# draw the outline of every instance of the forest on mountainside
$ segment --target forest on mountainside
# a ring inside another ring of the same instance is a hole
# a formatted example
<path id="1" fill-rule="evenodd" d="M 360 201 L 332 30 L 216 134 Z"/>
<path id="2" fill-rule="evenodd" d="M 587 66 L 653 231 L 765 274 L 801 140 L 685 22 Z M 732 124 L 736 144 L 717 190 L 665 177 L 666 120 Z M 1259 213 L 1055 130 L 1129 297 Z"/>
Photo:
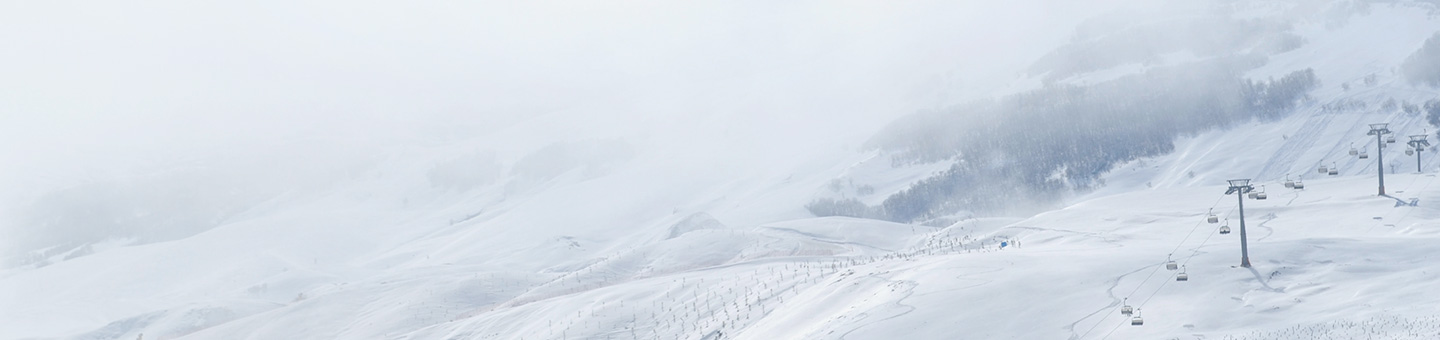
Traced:
<path id="1" fill-rule="evenodd" d="M 892 123 L 869 141 L 869 146 L 887 151 L 896 165 L 948 161 L 954 164 L 941 174 L 926 179 L 888 197 L 880 206 L 868 206 L 854 199 L 818 198 L 806 207 L 818 216 L 840 215 L 902 221 L 918 221 L 964 211 L 979 213 L 1002 213 L 1017 206 L 1018 201 L 1045 203 L 1057 199 L 1067 192 L 1100 186 L 1099 177 L 1117 163 L 1172 152 L 1176 138 L 1253 119 L 1272 120 L 1283 116 L 1320 84 L 1312 69 L 1299 70 L 1277 79 L 1248 80 L 1240 74 L 1264 62 L 1264 57 L 1245 55 L 1174 67 L 1161 68 L 1090 86 L 1055 85 L 994 100 L 976 102 L 941 110 L 917 113 Z"/>

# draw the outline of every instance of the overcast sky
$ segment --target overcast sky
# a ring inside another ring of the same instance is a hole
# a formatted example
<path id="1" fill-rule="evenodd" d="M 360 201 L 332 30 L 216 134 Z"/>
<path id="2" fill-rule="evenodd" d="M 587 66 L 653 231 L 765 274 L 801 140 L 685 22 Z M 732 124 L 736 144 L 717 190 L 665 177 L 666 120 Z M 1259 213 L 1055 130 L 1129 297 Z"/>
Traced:
<path id="1" fill-rule="evenodd" d="M 897 116 L 982 95 L 1015 77 L 1028 62 L 1062 42 L 1080 19 L 1108 9 L 1111 1 L 1015 1 L 345 1 L 139 2 L 5 1 L 0 8 L 0 152 L 7 164 L 0 172 L 0 183 L 29 196 L 75 183 L 161 168 L 174 161 L 225 153 L 266 152 L 318 140 L 357 149 L 419 140 L 432 142 L 485 134 L 534 117 L 557 115 L 589 134 L 666 132 L 668 136 L 692 136 L 720 130 L 766 145 L 804 145 L 828 138 L 859 139 Z"/>

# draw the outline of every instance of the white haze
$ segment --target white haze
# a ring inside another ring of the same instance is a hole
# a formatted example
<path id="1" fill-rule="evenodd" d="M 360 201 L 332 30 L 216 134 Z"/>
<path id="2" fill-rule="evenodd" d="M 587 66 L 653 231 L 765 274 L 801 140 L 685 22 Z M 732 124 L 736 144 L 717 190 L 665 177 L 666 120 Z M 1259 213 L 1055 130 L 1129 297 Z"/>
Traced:
<path id="1" fill-rule="evenodd" d="M 1030 0 L 1001 2 L 769 1 L 358 2 L 12 1 L 0 4 L 0 111 L 0 184 L 7 188 L 0 198 L 0 231 L 8 235 L 44 234 L 25 218 L 38 198 L 81 185 L 109 186 L 123 198 L 143 194 L 182 210 L 192 197 L 168 197 L 154 185 L 255 189 L 254 196 L 324 184 L 336 175 L 362 167 L 383 151 L 480 139 L 506 164 L 546 144 L 592 138 L 621 138 L 640 150 L 681 146 L 696 153 L 675 158 L 678 166 L 764 167 L 768 159 L 846 147 L 853 151 L 870 134 L 897 116 L 985 95 L 1017 76 L 1036 57 L 1064 41 L 1080 19 L 1108 10 L 1113 3 Z M 518 124 L 535 124 L 534 135 L 515 138 L 490 134 Z M 46 244 L 17 244 L 8 236 L 4 247 L 34 247 Z M 63 242 L 63 235 L 35 242 Z"/>

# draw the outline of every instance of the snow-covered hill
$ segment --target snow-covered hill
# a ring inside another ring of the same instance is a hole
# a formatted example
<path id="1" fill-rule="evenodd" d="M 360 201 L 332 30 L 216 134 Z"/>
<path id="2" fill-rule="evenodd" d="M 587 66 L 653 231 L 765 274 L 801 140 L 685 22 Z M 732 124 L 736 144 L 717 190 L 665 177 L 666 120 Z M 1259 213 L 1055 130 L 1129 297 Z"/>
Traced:
<path id="1" fill-rule="evenodd" d="M 787 116 L 774 126 L 726 125 L 722 112 L 711 112 L 699 121 L 667 121 L 664 115 L 626 114 L 646 127 L 619 125 L 582 110 L 566 110 L 508 123 L 475 138 L 395 137 L 405 143 L 373 148 L 342 175 L 270 188 L 238 188 L 232 200 L 203 202 L 205 227 L 150 240 L 109 239 L 35 257 L 0 271 L 0 339 L 254 339 L 299 338 L 379 339 L 1058 339 L 1202 338 L 1207 339 L 1440 339 L 1440 293 L 1430 288 L 1440 281 L 1440 187 L 1435 148 L 1422 151 L 1421 172 L 1402 146 L 1406 135 L 1434 133 L 1423 113 L 1385 108 L 1388 101 L 1420 103 L 1440 97 L 1440 91 L 1407 83 L 1395 68 L 1440 28 L 1435 6 L 1424 2 L 1359 2 L 1360 8 L 1277 1 L 1237 13 L 1297 15 L 1294 29 L 1307 43 L 1274 56 L 1246 76 L 1257 80 L 1311 67 L 1322 85 L 1285 117 L 1182 137 L 1172 153 L 1122 164 L 1103 176 L 1104 186 L 1034 216 L 969 218 L 942 225 L 916 225 L 857 218 L 812 216 L 803 205 L 817 197 L 852 197 L 872 205 L 949 165 L 940 163 L 896 166 L 884 152 L 856 149 L 876 118 L 817 123 Z M 1224 179 L 1252 178 L 1270 197 L 1244 201 L 1251 268 L 1240 268 L 1237 197 L 1225 195 Z M 1115 66 L 1060 80 L 1083 84 L 1153 67 L 1144 63 Z M 1388 122 L 1401 142 L 1379 151 L 1365 124 Z M 207 164 L 161 164 L 164 174 L 207 174 Z M 1385 155 L 1389 196 L 1375 196 L 1378 153 Z M 117 215 L 146 223 L 155 212 L 120 211 Z M 1119 312 L 1127 304 L 1139 309 L 1144 326 Z M 1352 146 L 1370 152 L 1365 160 L 1347 155 Z M 1285 179 L 1304 181 L 1303 191 L 1284 187 Z M 1316 173 L 1321 165 L 1339 168 L 1337 176 Z M 86 197 L 91 187 L 79 187 L 70 197 Z M 1166 259 L 1177 261 L 1183 270 L 1166 270 Z M 1224 223 L 1205 223 L 1212 210 Z M 1340 21 L 1330 11 L 1349 11 Z M 1024 78 L 1016 89 L 1039 80 Z"/>

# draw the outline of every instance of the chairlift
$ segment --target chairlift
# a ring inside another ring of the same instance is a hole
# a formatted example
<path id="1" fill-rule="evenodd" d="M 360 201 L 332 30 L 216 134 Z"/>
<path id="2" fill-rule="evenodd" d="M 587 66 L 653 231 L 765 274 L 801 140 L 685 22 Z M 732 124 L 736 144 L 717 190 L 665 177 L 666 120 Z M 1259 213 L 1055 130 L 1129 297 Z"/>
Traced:
<path id="1" fill-rule="evenodd" d="M 1222 226 L 1221 228 L 1220 226 L 1219 233 L 1222 234 L 1229 234 L 1231 233 L 1231 229 L 1227 226 Z"/>
<path id="2" fill-rule="evenodd" d="M 1264 189 L 1264 185 L 1262 185 L 1261 188 L 1260 192 L 1256 193 L 1255 195 L 1255 199 L 1259 200 L 1263 200 L 1267 199 L 1267 194 L 1266 194 Z"/>
<path id="3" fill-rule="evenodd" d="M 1213 208 L 1212 208 L 1209 213 L 1207 217 L 1207 222 L 1210 223 L 1218 223 L 1218 217 L 1214 214 L 1213 213 Z"/>
<path id="4" fill-rule="evenodd" d="M 1360 160 L 1361 159 L 1368 159 L 1368 157 L 1369 157 L 1367 152 L 1360 152 L 1358 156 Z"/>
<path id="5" fill-rule="evenodd" d="M 1143 319 L 1140 315 L 1140 311 L 1137 309 L 1135 312 L 1135 316 L 1132 318 L 1131 323 L 1132 326 L 1139 326 L 1143 325 Z"/>
<path id="6" fill-rule="evenodd" d="M 1166 266 L 1165 264 L 1167 270 L 1175 270 L 1178 268 L 1178 264 L 1174 261 L 1169 259 L 1169 256 L 1167 256 L 1167 261 Z"/>
<path id="7" fill-rule="evenodd" d="M 1252 191 L 1248 193 L 1247 197 L 1253 199 L 1257 199 L 1258 195 L 1258 192 Z"/>
<path id="8" fill-rule="evenodd" d="M 1303 182 L 1298 181 L 1294 183 L 1294 189 L 1304 189 L 1304 185 Z"/>
<path id="9" fill-rule="evenodd" d="M 1356 156 L 1358 153 L 1358 149 L 1355 148 L 1352 142 L 1351 147 L 1348 153 L 1352 156 Z"/>
<path id="10" fill-rule="evenodd" d="M 1407 156 L 1414 155 L 1415 150 L 1411 149 L 1407 149 L 1405 152 L 1405 153 Z"/>
<path id="11" fill-rule="evenodd" d="M 1416 151 L 1425 151 L 1425 149 L 1424 145 L 1421 145 L 1416 147 Z"/>
<path id="12" fill-rule="evenodd" d="M 1125 298 L 1121 310 L 1120 310 L 1122 315 L 1126 315 L 1128 316 L 1133 314 L 1133 308 L 1129 305 L 1128 304 L 1128 298 Z"/>
<path id="13" fill-rule="evenodd" d="M 1180 273 L 1176 275 L 1176 281 L 1188 281 L 1188 274 L 1182 269 Z"/>
<path id="14" fill-rule="evenodd" d="M 1329 168 L 1328 173 L 1328 175 L 1338 175 L 1338 167 L 1333 165 Z M 1363 158 L 1364 154 L 1362 154 L 1362 156 Z"/>
<path id="15" fill-rule="evenodd" d="M 1386 143 L 1396 143 L 1396 138 L 1392 135 L 1386 137 Z"/>
<path id="16" fill-rule="evenodd" d="M 1295 184 L 1295 182 L 1289 179 L 1289 178 L 1288 174 L 1286 177 L 1286 181 L 1284 182 L 1284 186 L 1287 188 L 1294 188 Z"/>
<path id="17" fill-rule="evenodd" d="M 1321 165 L 1321 166 L 1318 167 L 1318 173 L 1322 174 L 1326 174 L 1329 171 L 1326 166 Z"/>

